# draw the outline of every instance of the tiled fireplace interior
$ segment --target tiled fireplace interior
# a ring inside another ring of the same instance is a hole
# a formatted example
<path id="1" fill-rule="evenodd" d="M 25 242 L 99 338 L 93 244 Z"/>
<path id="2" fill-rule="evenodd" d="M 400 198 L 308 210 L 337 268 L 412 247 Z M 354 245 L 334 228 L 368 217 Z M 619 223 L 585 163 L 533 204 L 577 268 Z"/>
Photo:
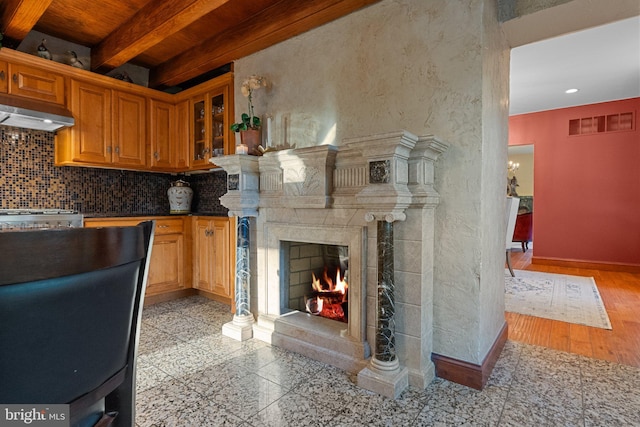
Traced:
<path id="1" fill-rule="evenodd" d="M 447 145 L 432 136 L 419 137 L 401 131 L 348 140 L 341 147 L 323 146 L 269 152 L 262 156 L 227 156 L 217 161 L 228 174 L 228 191 L 220 200 L 232 215 L 251 218 L 250 309 L 254 317 L 253 337 L 354 373 L 364 370 L 387 343 L 375 342 L 381 327 L 378 317 L 380 294 L 393 295 L 393 290 L 380 289 L 380 240 L 391 238 L 392 271 L 395 300 L 391 301 L 395 315 L 390 328 L 394 338 L 390 350 L 401 366 L 408 369 L 408 383 L 424 388 L 434 377 L 434 368 L 430 358 L 432 345 L 433 248 L 434 210 L 439 197 L 433 186 L 434 162 Z M 311 273 L 321 274 L 330 257 L 342 261 L 342 271 L 348 283 L 347 320 L 340 321 L 307 312 Z M 392 235 L 378 236 L 379 223 L 392 223 Z"/>
<path id="2" fill-rule="evenodd" d="M 338 321 L 348 323 L 348 246 L 328 245 L 304 242 L 295 242 L 281 241 L 282 285 L 284 308 L 304 312 Z"/>

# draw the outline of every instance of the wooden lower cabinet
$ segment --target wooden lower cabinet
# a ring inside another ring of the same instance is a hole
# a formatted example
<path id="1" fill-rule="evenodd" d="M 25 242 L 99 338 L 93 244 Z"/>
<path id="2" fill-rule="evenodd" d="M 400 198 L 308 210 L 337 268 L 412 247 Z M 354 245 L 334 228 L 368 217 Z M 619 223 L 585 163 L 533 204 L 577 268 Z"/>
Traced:
<path id="1" fill-rule="evenodd" d="M 235 219 L 219 217 L 194 217 L 193 232 L 193 267 L 193 287 L 208 293 L 215 299 L 229 304 L 234 308 L 234 286 L 235 274 L 234 270 L 235 260 L 235 242 L 233 230 L 235 230 Z"/>
<path id="2" fill-rule="evenodd" d="M 200 293 L 207 297 L 229 305 L 232 312 L 235 308 L 234 294 L 235 272 L 235 218 L 204 216 L 178 216 L 174 217 L 135 217 L 85 218 L 85 227 L 132 226 L 147 220 L 156 220 L 156 226 L 149 268 L 149 272 L 145 303 L 150 304 L 194 293 Z"/>
<path id="3" fill-rule="evenodd" d="M 185 223 L 189 222 L 189 217 L 177 217 L 173 218 L 159 217 L 130 217 L 126 218 L 85 218 L 85 227 L 132 226 L 146 220 L 154 219 L 156 223 L 155 232 L 150 261 L 146 297 L 182 290 L 191 287 L 188 281 L 190 277 L 185 274 L 189 270 L 185 268 L 190 257 L 186 250 L 185 237 Z"/>
<path id="4" fill-rule="evenodd" d="M 181 234 L 170 234 L 164 235 L 160 234 L 155 236 L 152 250 L 150 267 L 148 277 L 147 294 L 152 295 L 165 292 L 183 289 L 185 285 L 184 280 L 184 236 Z"/>

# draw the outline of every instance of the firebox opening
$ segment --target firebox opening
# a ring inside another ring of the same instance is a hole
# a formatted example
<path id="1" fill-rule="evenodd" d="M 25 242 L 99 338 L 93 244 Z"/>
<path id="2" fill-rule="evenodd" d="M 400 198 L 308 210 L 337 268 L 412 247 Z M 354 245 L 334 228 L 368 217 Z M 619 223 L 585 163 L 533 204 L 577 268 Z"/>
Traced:
<path id="1" fill-rule="evenodd" d="M 348 246 L 281 241 L 281 267 L 283 286 L 283 312 L 294 310 L 307 313 L 313 316 L 317 316 L 348 323 L 348 283 L 349 277 Z"/>

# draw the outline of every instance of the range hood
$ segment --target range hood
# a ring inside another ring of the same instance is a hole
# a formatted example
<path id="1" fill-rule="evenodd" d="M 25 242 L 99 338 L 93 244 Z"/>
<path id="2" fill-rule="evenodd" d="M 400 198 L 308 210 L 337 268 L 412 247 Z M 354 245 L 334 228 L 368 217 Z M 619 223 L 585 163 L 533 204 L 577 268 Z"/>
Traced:
<path id="1" fill-rule="evenodd" d="M 55 131 L 63 127 L 73 126 L 75 122 L 71 112 L 62 106 L 43 102 L 25 99 L 5 94 L 0 94 L 0 125 L 47 131 Z"/>

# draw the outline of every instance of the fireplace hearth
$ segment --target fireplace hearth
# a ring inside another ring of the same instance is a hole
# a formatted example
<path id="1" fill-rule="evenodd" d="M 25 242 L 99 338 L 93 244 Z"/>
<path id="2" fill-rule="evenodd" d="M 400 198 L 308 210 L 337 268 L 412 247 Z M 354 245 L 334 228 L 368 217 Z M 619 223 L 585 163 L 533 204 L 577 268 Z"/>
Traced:
<path id="1" fill-rule="evenodd" d="M 249 300 L 250 314 L 234 317 L 234 327 L 243 329 L 242 339 L 250 334 L 256 338 L 338 367 L 358 375 L 358 385 L 394 398 L 409 384 L 425 388 L 436 375 L 431 361 L 434 230 L 434 211 L 440 199 L 433 186 L 434 162 L 448 145 L 432 136 L 419 137 L 403 131 L 344 140 L 342 147 L 323 146 L 268 152 L 260 157 L 240 155 L 217 157 L 214 162 L 226 170 L 230 186 L 220 202 L 234 215 L 251 224 L 250 243 L 238 260 L 238 265 L 250 266 L 250 286 L 236 285 L 236 299 Z M 313 277 L 326 276 L 326 280 L 313 289 Z M 238 295 L 238 289 L 243 289 L 246 294 Z"/>

